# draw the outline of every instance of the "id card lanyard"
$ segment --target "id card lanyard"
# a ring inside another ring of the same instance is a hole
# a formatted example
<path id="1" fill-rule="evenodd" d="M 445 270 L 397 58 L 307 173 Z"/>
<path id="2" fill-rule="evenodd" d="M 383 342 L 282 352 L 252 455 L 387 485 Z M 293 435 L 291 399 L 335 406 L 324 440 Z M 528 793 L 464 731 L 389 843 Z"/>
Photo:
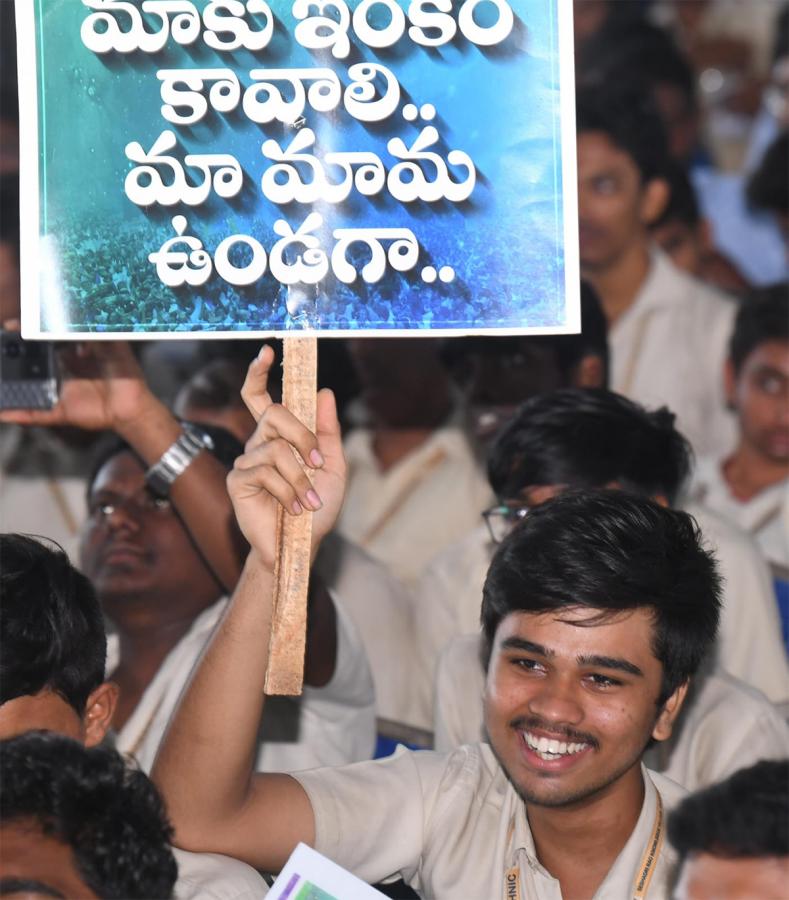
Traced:
<path id="1" fill-rule="evenodd" d="M 631 895 L 633 900 L 646 900 L 650 883 L 658 861 L 664 840 L 664 812 L 662 799 L 660 793 L 656 791 L 657 808 L 652 832 L 644 851 L 633 886 Z M 505 871 L 503 900 L 520 900 L 520 867 L 516 864 Z M 511 846 L 515 823 L 513 818 L 509 831 L 508 844 Z"/>

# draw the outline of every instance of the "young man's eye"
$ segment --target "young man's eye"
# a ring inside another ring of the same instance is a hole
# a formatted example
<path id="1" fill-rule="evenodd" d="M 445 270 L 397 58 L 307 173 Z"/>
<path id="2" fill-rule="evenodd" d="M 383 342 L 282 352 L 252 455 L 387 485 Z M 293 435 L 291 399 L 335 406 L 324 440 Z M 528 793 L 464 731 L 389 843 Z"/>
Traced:
<path id="1" fill-rule="evenodd" d="M 612 677 L 597 673 L 594 673 L 587 676 L 589 681 L 596 687 L 607 688 L 619 686 L 623 683 L 622 682 Z"/>
<path id="2" fill-rule="evenodd" d="M 539 671 L 543 668 L 540 663 L 534 659 L 521 657 L 516 657 L 511 659 L 512 665 L 520 669 L 527 671 Z"/>
<path id="3" fill-rule="evenodd" d="M 767 375 L 760 378 L 758 384 L 760 389 L 764 392 L 771 395 L 776 395 L 780 393 L 783 386 L 780 379 L 774 376 Z"/>
<path id="4" fill-rule="evenodd" d="M 616 179 L 610 176 L 606 176 L 595 179 L 593 183 L 596 191 L 601 194 L 614 194 L 618 189 L 618 183 Z"/>

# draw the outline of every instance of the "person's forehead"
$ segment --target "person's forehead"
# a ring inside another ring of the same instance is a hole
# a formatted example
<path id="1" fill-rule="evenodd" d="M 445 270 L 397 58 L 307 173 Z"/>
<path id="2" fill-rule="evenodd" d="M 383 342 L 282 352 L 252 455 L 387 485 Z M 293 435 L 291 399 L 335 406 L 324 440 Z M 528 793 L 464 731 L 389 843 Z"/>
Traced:
<path id="1" fill-rule="evenodd" d="M 103 463 L 97 472 L 90 489 L 90 493 L 95 493 L 101 490 L 112 490 L 137 491 L 145 485 L 145 470 L 142 464 L 130 450 L 122 450 L 109 458 Z"/>
<path id="2" fill-rule="evenodd" d="M 777 340 L 765 340 L 754 347 L 745 360 L 743 368 L 751 369 L 766 367 L 789 374 L 789 341 Z"/>
<path id="3" fill-rule="evenodd" d="M 4 850 L 0 858 L 0 880 L 11 879 L 35 882 L 50 889 L 50 893 L 43 892 L 31 894 L 27 891 L 24 896 L 54 896 L 96 898 L 95 894 L 88 888 L 78 873 L 71 848 L 66 843 L 44 833 L 39 823 L 32 818 L 16 820 L 0 824 L 0 840 Z"/>
<path id="4" fill-rule="evenodd" d="M 629 170 L 637 173 L 638 169 L 636 163 L 627 151 L 616 145 L 608 134 L 602 131 L 580 131 L 577 140 L 579 169 L 589 170 L 596 169 L 616 169 Z"/>
<path id="5" fill-rule="evenodd" d="M 561 609 L 542 612 L 513 611 L 501 621 L 496 632 L 495 641 L 499 645 L 510 639 L 525 641 L 540 645 L 560 659 L 574 660 L 578 657 L 609 656 L 623 656 L 641 661 L 651 659 L 657 662 L 653 650 L 654 623 L 651 609 L 641 608 L 609 612 L 604 610 L 569 606 Z"/>
<path id="6" fill-rule="evenodd" d="M 683 867 L 677 894 L 681 900 L 746 900 L 784 896 L 789 875 L 789 857 L 726 858 L 704 853 L 692 855 Z"/>

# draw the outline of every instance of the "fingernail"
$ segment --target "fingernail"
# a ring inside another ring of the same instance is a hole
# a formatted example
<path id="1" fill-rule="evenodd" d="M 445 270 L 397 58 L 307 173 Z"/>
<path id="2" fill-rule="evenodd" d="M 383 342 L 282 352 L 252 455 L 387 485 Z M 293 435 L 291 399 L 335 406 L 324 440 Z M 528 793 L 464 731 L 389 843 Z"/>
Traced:
<path id="1" fill-rule="evenodd" d="M 314 510 L 320 509 L 322 506 L 322 502 L 316 492 L 312 488 L 306 493 L 306 498 Z"/>
<path id="2" fill-rule="evenodd" d="M 292 506 L 292 510 L 294 515 L 298 515 L 302 513 L 303 509 L 301 505 L 298 500 L 294 500 Z"/>
<path id="3" fill-rule="evenodd" d="M 316 449 L 313 449 L 310 453 L 310 460 L 314 467 L 321 467 L 324 463 L 324 459 L 320 452 Z"/>

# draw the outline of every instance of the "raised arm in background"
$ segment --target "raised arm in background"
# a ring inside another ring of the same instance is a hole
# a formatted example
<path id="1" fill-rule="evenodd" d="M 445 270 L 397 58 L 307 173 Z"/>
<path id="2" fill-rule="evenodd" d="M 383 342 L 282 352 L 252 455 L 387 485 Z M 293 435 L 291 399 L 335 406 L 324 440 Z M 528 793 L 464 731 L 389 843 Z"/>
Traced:
<path id="1" fill-rule="evenodd" d="M 237 588 L 176 712 L 155 763 L 152 776 L 164 794 L 176 832 L 175 845 L 191 850 L 231 854 L 264 871 L 279 871 L 298 841 L 314 842 L 314 816 L 306 793 L 290 775 L 253 774 L 256 737 L 265 699 L 263 693 L 272 616 L 277 508 L 281 504 L 289 515 L 313 514 L 312 543 L 313 559 L 322 538 L 331 529 L 341 507 L 345 486 L 345 463 L 334 397 L 330 391 L 319 391 L 316 401 L 316 434 L 312 434 L 284 407 L 273 403 L 266 389 L 274 352 L 266 346 L 250 368 L 241 394 L 257 422 L 256 430 L 226 481 L 239 525 L 251 548 Z M 315 468 L 310 482 L 293 453 L 293 447 Z"/>
<path id="2" fill-rule="evenodd" d="M 152 393 L 128 344 L 121 342 L 95 342 L 90 344 L 79 344 L 60 351 L 60 359 L 64 370 L 59 401 L 52 410 L 9 410 L 0 412 L 0 421 L 33 426 L 69 426 L 95 431 L 112 430 L 125 440 L 147 465 L 154 464 L 180 435 L 182 427 L 169 409 Z M 226 591 L 232 591 L 240 574 L 241 566 L 231 504 L 225 486 L 225 468 L 209 453 L 203 451 L 172 485 L 170 496 L 174 506 L 204 558 Z M 228 527 L 218 528 L 217 522 L 226 522 Z"/>

